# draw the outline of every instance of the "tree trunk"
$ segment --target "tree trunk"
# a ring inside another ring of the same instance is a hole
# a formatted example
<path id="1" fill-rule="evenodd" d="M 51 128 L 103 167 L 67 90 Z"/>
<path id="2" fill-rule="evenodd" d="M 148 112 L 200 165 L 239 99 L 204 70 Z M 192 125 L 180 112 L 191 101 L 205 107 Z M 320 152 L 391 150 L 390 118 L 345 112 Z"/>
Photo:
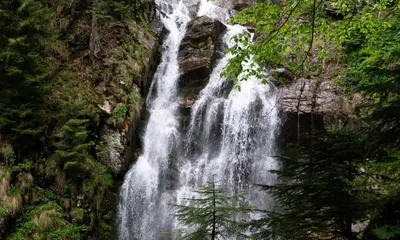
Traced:
<path id="1" fill-rule="evenodd" d="M 97 1 L 99 0 L 93 0 L 92 5 L 92 17 L 91 30 L 89 46 L 91 52 L 91 56 L 99 59 L 98 54 L 100 51 L 100 37 L 98 32 L 99 30 L 98 28 L 97 13 L 100 9 L 100 3 Z"/>
<path id="2" fill-rule="evenodd" d="M 343 237 L 344 235 L 345 239 L 350 240 L 358 240 L 358 238 L 353 235 L 352 230 L 352 226 L 351 221 L 345 221 L 344 226 L 343 233 Z"/>
<path id="3" fill-rule="evenodd" d="M 215 197 L 216 199 L 215 192 L 215 184 L 213 181 L 212 185 L 213 189 L 213 223 L 212 228 L 211 239 L 214 240 L 216 239 L 216 201 Z"/>

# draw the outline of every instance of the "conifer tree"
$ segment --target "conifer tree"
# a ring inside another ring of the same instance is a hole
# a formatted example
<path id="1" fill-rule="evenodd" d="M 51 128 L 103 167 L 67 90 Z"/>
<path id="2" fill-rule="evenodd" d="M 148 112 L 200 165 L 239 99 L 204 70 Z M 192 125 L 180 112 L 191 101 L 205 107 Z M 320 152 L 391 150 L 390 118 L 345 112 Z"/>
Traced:
<path id="1" fill-rule="evenodd" d="M 333 133 L 318 135 L 313 138 L 312 146 L 300 149 L 296 157 L 281 157 L 282 168 L 276 171 L 282 183 L 262 187 L 274 197 L 279 207 L 277 210 L 269 212 L 266 217 L 253 221 L 250 225 L 254 231 L 254 238 L 259 239 L 268 239 L 279 236 L 283 239 L 291 240 L 320 239 L 345 239 L 350 240 L 357 239 L 352 230 L 352 225 L 364 215 L 367 207 L 354 191 L 351 186 L 351 182 L 360 174 L 355 164 L 363 157 L 363 147 L 362 140 L 352 135 Z"/>
<path id="2" fill-rule="evenodd" d="M 56 162 L 57 166 L 65 172 L 69 178 L 79 184 L 87 174 L 89 169 L 86 169 L 87 163 L 90 157 L 89 152 L 89 148 L 91 147 L 92 143 L 88 141 L 88 133 L 86 129 L 89 120 L 83 119 L 72 119 L 67 121 L 63 126 L 58 132 L 56 136 L 59 140 L 55 145 L 56 149 L 53 158 Z"/>
<path id="3" fill-rule="evenodd" d="M 206 240 L 227 239 L 228 237 L 241 235 L 241 224 L 237 221 L 237 217 L 242 213 L 248 212 L 248 208 L 242 207 L 239 206 L 240 196 L 227 196 L 225 192 L 213 182 L 209 182 L 208 185 L 193 192 L 198 196 L 186 199 L 188 201 L 188 205 L 174 205 L 177 209 L 174 215 L 178 218 L 179 222 L 185 226 L 177 231 L 183 233 L 176 239 L 185 240 Z"/>
<path id="4" fill-rule="evenodd" d="M 54 16 L 49 8 L 44 7 L 45 1 L 35 0 L 6 0 L 1 2 L 0 7 L 0 97 L 0 133 L 9 138 L 20 148 L 26 148 L 33 145 L 38 142 L 38 135 L 44 131 L 44 115 L 45 90 L 47 78 L 45 68 L 45 59 L 44 50 L 47 44 L 55 34 L 51 30 L 50 23 Z"/>

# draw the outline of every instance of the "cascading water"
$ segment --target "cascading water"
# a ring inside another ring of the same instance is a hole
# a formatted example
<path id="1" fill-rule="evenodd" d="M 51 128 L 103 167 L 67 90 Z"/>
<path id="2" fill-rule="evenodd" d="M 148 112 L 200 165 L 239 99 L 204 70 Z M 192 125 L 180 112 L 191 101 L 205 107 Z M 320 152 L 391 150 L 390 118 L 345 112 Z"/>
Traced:
<path id="1" fill-rule="evenodd" d="M 178 129 L 179 125 L 177 118 L 177 110 L 178 106 L 176 85 L 179 75 L 177 58 L 180 42 L 184 36 L 186 25 L 189 20 L 189 12 L 185 5 L 181 2 L 171 2 L 166 4 L 158 3 L 159 7 L 169 14 L 166 16 L 162 17 L 162 22 L 169 33 L 163 45 L 164 51 L 161 62 L 153 79 L 152 88 L 156 88 L 155 92 L 156 96 L 149 96 L 148 102 L 150 113 L 150 118 L 147 126 L 144 138 L 144 148 L 143 155 L 139 157 L 136 163 L 127 174 L 121 190 L 121 200 L 119 208 L 120 223 L 119 230 L 119 239 L 158 239 L 160 231 L 168 230 L 168 215 L 166 206 L 162 203 L 168 202 L 168 194 L 165 192 L 168 187 L 166 183 L 171 154 L 173 150 L 180 138 Z"/>
<path id="2" fill-rule="evenodd" d="M 265 196 L 261 197 L 259 191 L 251 188 L 251 183 L 270 183 L 274 181 L 274 176 L 267 171 L 277 168 L 275 161 L 272 157 L 274 148 L 274 137 L 277 124 L 277 117 L 276 96 L 272 85 L 262 84 L 260 80 L 252 77 L 246 81 L 239 82 L 241 91 L 229 88 L 229 79 L 221 79 L 220 75 L 231 56 L 226 55 L 219 62 L 211 75 L 209 84 L 202 91 L 199 98 L 193 107 L 190 126 L 187 138 L 187 152 L 184 163 L 181 167 L 181 187 L 178 191 L 178 200 L 189 197 L 193 189 L 205 185 L 210 179 L 224 185 L 233 195 L 244 191 L 249 193 L 248 202 L 255 204 L 259 207 L 268 204 Z M 246 30 L 241 26 L 228 26 L 228 31 L 223 40 L 228 43 L 228 46 L 232 46 L 231 37 Z"/>
<path id="3" fill-rule="evenodd" d="M 144 137 L 144 149 L 143 153 L 127 174 L 121 190 L 119 210 L 119 240 L 149 240 L 162 239 L 160 232 L 171 232 L 177 224 L 171 215 L 172 210 L 167 206 L 172 203 L 181 203 L 181 199 L 192 196 L 192 191 L 212 180 L 224 186 L 233 194 L 241 192 L 248 192 L 247 202 L 252 205 L 267 208 L 270 203 L 267 197 L 250 183 L 272 183 L 275 177 L 267 171 L 276 168 L 276 163 L 272 157 L 274 148 L 274 134 L 278 123 L 275 88 L 271 85 L 263 84 L 255 77 L 239 83 L 241 91 L 232 88 L 231 80 L 219 78 L 231 55 L 226 55 L 219 59 L 210 77 L 208 85 L 202 90 L 198 99 L 192 108 L 190 124 L 188 132 L 182 135 L 179 120 L 177 82 L 179 77 L 178 54 L 180 43 L 185 33 L 186 24 L 190 21 L 188 6 L 192 3 L 170 0 L 163 2 L 157 2 L 159 9 L 166 13 L 161 20 L 169 33 L 163 44 L 164 49 L 163 56 L 152 83 L 152 94 L 147 98 L 150 116 Z M 217 6 L 214 2 L 202 0 L 197 15 L 207 15 L 224 23 L 229 16 L 229 10 Z M 227 45 L 232 47 L 231 37 L 246 30 L 240 25 L 232 26 L 228 25 L 223 41 Z"/>

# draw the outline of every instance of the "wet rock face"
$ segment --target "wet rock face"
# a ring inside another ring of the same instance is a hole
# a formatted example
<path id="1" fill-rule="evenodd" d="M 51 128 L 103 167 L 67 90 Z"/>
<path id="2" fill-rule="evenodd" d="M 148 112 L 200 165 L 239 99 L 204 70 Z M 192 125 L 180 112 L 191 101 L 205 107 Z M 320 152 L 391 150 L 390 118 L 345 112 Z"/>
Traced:
<path id="1" fill-rule="evenodd" d="M 199 9 L 200 1 L 199 2 L 188 0 L 183 0 L 184 4 L 187 6 L 190 13 L 190 17 L 193 18 L 195 17 L 198 10 Z"/>
<path id="2" fill-rule="evenodd" d="M 108 124 L 105 124 L 102 128 L 100 133 L 102 142 L 103 142 L 105 147 L 101 156 L 100 161 L 110 169 L 115 176 L 123 177 L 124 174 L 128 169 L 133 160 L 136 159 L 135 150 L 136 152 L 139 142 L 139 129 L 141 114 L 141 109 L 130 109 L 134 116 L 128 121 L 124 123 L 122 127 L 118 128 Z"/>
<path id="3" fill-rule="evenodd" d="M 220 21 L 204 16 L 193 19 L 188 25 L 186 34 L 181 43 L 178 56 L 179 68 L 181 75 L 178 86 L 183 97 L 194 96 L 207 84 L 216 56 L 216 43 L 220 35 L 227 28 Z"/>

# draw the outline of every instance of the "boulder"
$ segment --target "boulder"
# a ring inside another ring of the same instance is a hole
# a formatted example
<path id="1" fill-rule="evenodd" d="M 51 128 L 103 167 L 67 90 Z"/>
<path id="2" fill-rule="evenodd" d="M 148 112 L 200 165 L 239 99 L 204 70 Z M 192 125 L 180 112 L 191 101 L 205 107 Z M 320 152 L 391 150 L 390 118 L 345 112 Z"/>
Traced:
<path id="1" fill-rule="evenodd" d="M 181 118 L 180 120 L 184 130 L 189 123 L 191 108 L 197 99 L 199 93 L 207 84 L 214 64 L 218 54 L 216 50 L 219 44 L 218 40 L 221 34 L 225 31 L 226 27 L 224 24 L 217 20 L 207 16 L 195 17 L 191 22 L 188 23 L 186 33 L 181 43 L 178 56 L 179 70 L 181 75 L 178 84 L 179 95 L 181 96 L 180 104 Z"/>
<path id="2" fill-rule="evenodd" d="M 188 23 L 186 35 L 184 37 L 180 45 L 178 58 L 179 64 L 179 70 L 181 74 L 178 87 L 182 96 L 187 97 L 197 95 L 203 87 L 207 84 L 216 56 L 216 43 L 220 35 L 226 28 L 220 21 L 204 16 L 194 18 L 191 22 Z"/>

